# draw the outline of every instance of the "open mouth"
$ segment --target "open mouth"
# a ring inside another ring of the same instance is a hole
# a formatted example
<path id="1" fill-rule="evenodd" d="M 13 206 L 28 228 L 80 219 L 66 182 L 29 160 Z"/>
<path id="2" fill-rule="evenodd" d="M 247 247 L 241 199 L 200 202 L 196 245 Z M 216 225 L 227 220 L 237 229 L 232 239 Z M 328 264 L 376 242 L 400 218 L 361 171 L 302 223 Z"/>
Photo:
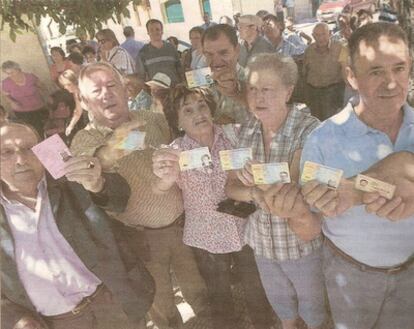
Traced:
<path id="1" fill-rule="evenodd" d="M 206 119 L 200 119 L 196 121 L 195 121 L 194 125 L 195 123 L 195 127 L 196 126 L 208 123 L 208 120 Z"/>

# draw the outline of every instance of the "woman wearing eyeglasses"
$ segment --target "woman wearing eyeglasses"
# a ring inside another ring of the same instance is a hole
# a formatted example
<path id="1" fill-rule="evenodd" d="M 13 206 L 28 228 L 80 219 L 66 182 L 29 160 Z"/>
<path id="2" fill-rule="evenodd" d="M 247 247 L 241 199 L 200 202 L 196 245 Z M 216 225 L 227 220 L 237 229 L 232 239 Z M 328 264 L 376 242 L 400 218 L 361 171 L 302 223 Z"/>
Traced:
<path id="1" fill-rule="evenodd" d="M 101 56 L 102 60 L 111 63 L 114 67 L 120 71 L 122 75 L 131 74 L 135 73 L 135 65 L 134 61 L 129 54 L 125 49 L 119 46 L 119 43 L 113 31 L 109 29 L 104 29 L 97 32 L 96 37 L 98 41 L 100 48 Z"/>

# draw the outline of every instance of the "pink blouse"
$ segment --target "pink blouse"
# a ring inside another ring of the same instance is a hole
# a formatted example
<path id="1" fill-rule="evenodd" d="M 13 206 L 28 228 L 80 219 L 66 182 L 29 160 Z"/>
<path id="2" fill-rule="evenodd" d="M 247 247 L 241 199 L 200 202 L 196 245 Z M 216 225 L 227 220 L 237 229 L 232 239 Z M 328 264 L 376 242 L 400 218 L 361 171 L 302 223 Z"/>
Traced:
<path id="1" fill-rule="evenodd" d="M 2 81 L 2 88 L 3 92 L 20 105 L 20 109 L 14 111 L 19 112 L 29 112 L 38 110 L 45 106 L 39 89 L 37 85 L 38 79 L 36 75 L 29 73 L 25 73 L 25 81 L 24 85 L 19 85 L 14 82 L 11 78 L 7 78 Z"/>
<path id="2" fill-rule="evenodd" d="M 225 135 L 221 127 L 214 125 L 214 141 L 212 149 L 210 151 L 213 164 L 211 168 L 203 168 L 190 170 L 181 172 L 177 184 L 182 190 L 184 202 L 185 216 L 185 222 L 183 240 L 185 244 L 191 246 L 206 250 L 212 253 L 228 253 L 241 250 L 244 244 L 243 231 L 245 224 L 245 219 L 222 213 L 216 211 L 218 203 L 226 199 L 224 189 L 227 177 L 227 173 L 221 169 L 219 157 L 219 151 L 232 148 L 230 141 Z M 190 150 L 202 146 L 197 142 L 186 135 L 184 137 L 176 139 L 173 143 L 183 150 Z"/>

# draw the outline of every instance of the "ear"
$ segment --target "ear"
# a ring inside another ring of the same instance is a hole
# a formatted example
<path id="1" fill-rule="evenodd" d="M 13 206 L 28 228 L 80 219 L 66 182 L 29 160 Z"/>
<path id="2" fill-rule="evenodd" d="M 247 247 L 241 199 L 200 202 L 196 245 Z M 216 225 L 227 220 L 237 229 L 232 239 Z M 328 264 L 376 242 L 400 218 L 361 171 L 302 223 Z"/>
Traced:
<path id="1" fill-rule="evenodd" d="M 88 103 L 86 96 L 85 98 L 80 92 L 79 97 L 82 103 L 86 105 L 87 107 Z"/>
<path id="2" fill-rule="evenodd" d="M 356 77 L 356 76 L 353 69 L 349 66 L 348 66 L 345 68 L 346 72 L 346 77 L 348 82 L 354 90 L 358 90 L 358 83 Z"/>
<path id="3" fill-rule="evenodd" d="M 287 91 L 285 103 L 287 103 L 290 99 L 293 93 L 295 87 L 294 85 L 289 87 L 288 86 Z"/>

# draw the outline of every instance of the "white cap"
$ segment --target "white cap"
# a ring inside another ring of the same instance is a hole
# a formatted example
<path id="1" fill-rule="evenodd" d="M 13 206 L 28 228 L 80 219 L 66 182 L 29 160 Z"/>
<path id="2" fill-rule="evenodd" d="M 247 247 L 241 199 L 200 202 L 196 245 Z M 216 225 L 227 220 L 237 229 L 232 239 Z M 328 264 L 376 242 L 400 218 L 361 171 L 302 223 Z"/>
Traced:
<path id="1" fill-rule="evenodd" d="M 171 80 L 169 76 L 163 73 L 159 72 L 153 76 L 152 80 L 146 82 L 147 85 L 151 87 L 152 86 L 159 86 L 159 87 L 167 89 L 171 87 Z"/>

